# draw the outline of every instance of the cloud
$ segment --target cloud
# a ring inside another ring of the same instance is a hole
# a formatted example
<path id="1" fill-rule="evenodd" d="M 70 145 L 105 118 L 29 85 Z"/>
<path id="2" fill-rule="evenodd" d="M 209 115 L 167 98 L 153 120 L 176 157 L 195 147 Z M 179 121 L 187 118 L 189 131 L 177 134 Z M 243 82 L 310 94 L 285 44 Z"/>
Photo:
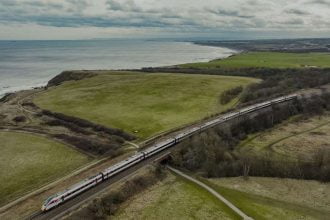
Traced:
<path id="1" fill-rule="evenodd" d="M 288 9 L 284 11 L 288 14 L 301 15 L 309 15 L 310 13 L 306 11 L 298 9 Z"/>
<path id="2" fill-rule="evenodd" d="M 205 1 L 195 0 L 168 0 L 164 1 L 154 0 L 0 0 L 0 24 L 9 26 L 12 25 L 23 25 L 27 26 L 38 25 L 48 27 L 92 28 L 91 27 L 110 29 L 108 28 L 133 28 L 161 30 L 165 33 L 169 31 L 189 31 L 192 33 L 215 32 L 213 33 L 238 31 L 242 32 L 257 31 L 281 31 L 286 32 L 292 30 L 293 25 L 296 31 L 300 31 L 307 30 L 316 33 L 320 29 L 330 32 L 330 28 L 327 24 L 330 19 L 330 2 L 325 0 L 299 0 L 295 1 L 279 0 L 275 1 L 271 0 L 237 0 L 233 1 L 225 0 L 209 0 Z"/>
<path id="3" fill-rule="evenodd" d="M 208 11 L 214 14 L 221 16 L 235 17 L 242 18 L 252 18 L 255 16 L 251 15 L 245 15 L 240 13 L 242 12 L 235 10 L 226 10 L 219 8 L 217 9 L 205 9 Z"/>
<path id="4" fill-rule="evenodd" d="M 109 9 L 112 10 L 118 11 L 135 12 L 142 12 L 143 10 L 142 8 L 138 7 L 134 1 L 132 0 L 124 0 L 120 1 L 112 0 L 107 0 L 107 4 Z"/>
<path id="5" fill-rule="evenodd" d="M 330 6 L 330 1 L 328 0 L 313 0 L 311 1 L 306 2 L 309 4 L 316 4 Z"/>
<path id="6" fill-rule="evenodd" d="M 304 20 L 299 18 L 295 18 L 293 19 L 288 19 L 282 22 L 278 22 L 281 24 L 288 25 L 293 25 L 297 26 L 297 25 L 299 26 L 304 24 Z"/>

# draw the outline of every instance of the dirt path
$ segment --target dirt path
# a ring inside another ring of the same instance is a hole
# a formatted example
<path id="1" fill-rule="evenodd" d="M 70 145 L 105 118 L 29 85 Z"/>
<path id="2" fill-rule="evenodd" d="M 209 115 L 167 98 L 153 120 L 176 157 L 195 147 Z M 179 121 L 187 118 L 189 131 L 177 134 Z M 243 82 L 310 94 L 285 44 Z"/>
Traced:
<path id="1" fill-rule="evenodd" d="M 140 146 L 132 142 L 128 141 L 125 142 L 130 145 L 136 149 L 139 149 L 140 147 Z"/>
<path id="2" fill-rule="evenodd" d="M 245 220 L 252 220 L 254 219 L 248 216 L 239 209 L 233 204 L 230 202 L 217 192 L 205 184 L 185 174 L 180 171 L 173 168 L 169 166 L 166 167 L 169 169 L 173 172 L 192 182 L 193 182 L 206 190 L 221 201 L 222 202 L 224 203 L 235 212 Z"/>

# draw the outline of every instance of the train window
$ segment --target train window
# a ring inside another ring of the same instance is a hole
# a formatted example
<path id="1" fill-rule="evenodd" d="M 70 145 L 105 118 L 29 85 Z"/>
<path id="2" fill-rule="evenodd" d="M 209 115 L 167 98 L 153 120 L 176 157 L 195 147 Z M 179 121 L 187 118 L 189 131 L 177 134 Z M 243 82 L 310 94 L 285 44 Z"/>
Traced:
<path id="1" fill-rule="evenodd" d="M 47 199 L 45 203 L 47 204 L 48 203 L 51 201 L 52 197 L 51 197 Z"/>

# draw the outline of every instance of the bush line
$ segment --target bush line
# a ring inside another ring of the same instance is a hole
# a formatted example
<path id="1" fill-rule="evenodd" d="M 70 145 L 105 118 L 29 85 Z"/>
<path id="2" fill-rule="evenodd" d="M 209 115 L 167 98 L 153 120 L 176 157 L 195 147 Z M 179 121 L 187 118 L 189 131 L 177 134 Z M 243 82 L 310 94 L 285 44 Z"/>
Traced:
<path id="1" fill-rule="evenodd" d="M 288 106 L 280 105 L 274 106 L 267 112 L 260 113 L 252 119 L 248 118 L 242 119 L 239 123 L 224 126 L 220 125 L 192 137 L 180 143 L 178 149 L 173 154 L 173 159 L 172 163 L 176 166 L 186 169 L 190 171 L 199 173 L 203 176 L 208 177 L 223 177 L 246 176 L 251 175 L 255 176 L 278 177 L 282 177 L 304 179 L 312 179 L 326 182 L 330 181 L 330 149 L 323 148 L 320 152 L 315 152 L 312 156 L 312 160 L 308 161 L 303 158 L 294 162 L 276 161 L 269 157 L 251 157 L 238 152 L 236 149 L 240 141 L 245 139 L 247 135 L 270 128 L 294 115 L 301 114 L 307 118 L 315 115 L 319 115 L 326 111 L 330 111 L 330 93 L 324 93 L 320 95 L 315 95 L 309 99 L 305 98 L 291 102 Z"/>

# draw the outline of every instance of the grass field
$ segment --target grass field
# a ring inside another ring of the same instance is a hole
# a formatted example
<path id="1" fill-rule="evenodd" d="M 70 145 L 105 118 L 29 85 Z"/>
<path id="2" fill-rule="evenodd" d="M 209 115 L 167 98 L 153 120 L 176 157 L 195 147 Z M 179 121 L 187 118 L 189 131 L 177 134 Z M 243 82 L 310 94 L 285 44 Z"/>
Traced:
<path id="1" fill-rule="evenodd" d="M 149 189 L 148 191 L 138 195 L 131 200 L 125 203 L 119 210 L 114 219 L 150 219 L 154 220 L 163 219 L 179 219 L 177 220 L 186 219 L 241 219 L 234 212 L 206 191 L 192 183 L 174 175 L 170 174 L 164 181 Z"/>
<path id="2" fill-rule="evenodd" d="M 9 132 L 0 132 L 0 141 L 1 145 L 0 150 L 0 178 L 1 182 L 0 187 L 0 205 L 26 192 L 44 184 L 71 171 L 88 162 L 90 159 L 86 156 L 57 142 L 51 141 L 45 138 L 29 134 Z"/>
<path id="3" fill-rule="evenodd" d="M 216 60 L 208 62 L 202 63 L 196 63 L 179 65 L 182 67 L 205 68 L 237 68 L 258 67 L 281 68 L 290 68 L 315 67 L 330 67 L 330 53 L 290 53 L 268 52 L 249 52 L 247 53 L 240 54 L 221 60 Z"/>
<path id="4" fill-rule="evenodd" d="M 281 158 L 289 159 L 288 158 L 294 159 L 301 157 L 308 159 L 318 150 L 325 146 L 329 147 L 330 139 L 330 115 L 325 115 L 321 117 L 317 116 L 306 120 L 296 122 L 288 121 L 264 132 L 252 135 L 240 144 L 240 151 L 259 154 L 270 153 Z"/>
<path id="5" fill-rule="evenodd" d="M 281 219 L 285 220 L 298 219 L 327 219 L 330 213 L 329 202 L 330 184 L 326 184 L 315 181 L 299 180 L 274 178 L 250 177 L 247 182 L 241 177 L 236 177 L 232 178 L 206 179 L 201 180 L 210 186 L 248 215 L 257 220 L 262 219 Z M 114 217 L 116 219 L 240 219 L 235 213 L 208 193 L 191 182 L 174 175 L 170 174 L 166 179 L 142 193 L 137 195 L 123 204 Z"/>
<path id="6" fill-rule="evenodd" d="M 229 200 L 244 212 L 255 219 L 281 219 L 285 220 L 298 219 L 326 219 L 330 214 L 330 209 L 328 205 L 330 202 L 330 197 L 328 196 L 330 192 L 330 184 L 325 184 L 315 181 L 293 180 L 289 179 L 267 178 L 262 178 L 250 177 L 248 181 L 244 181 L 240 176 L 235 178 L 210 179 L 206 181 L 217 191 Z"/>
<path id="7" fill-rule="evenodd" d="M 36 98 L 35 103 L 42 108 L 79 117 L 111 127 L 120 128 L 129 132 L 134 133 L 141 138 L 147 138 L 157 133 L 171 129 L 197 120 L 214 113 L 220 112 L 227 109 L 237 102 L 236 99 L 224 106 L 219 103 L 219 96 L 224 90 L 242 85 L 244 86 L 253 82 L 258 82 L 258 80 L 251 78 L 220 76 L 177 74 L 166 74 L 162 73 L 156 74 L 137 73 L 127 72 L 110 72 L 95 77 L 79 81 L 63 83 L 63 85 L 50 89 Z"/>

